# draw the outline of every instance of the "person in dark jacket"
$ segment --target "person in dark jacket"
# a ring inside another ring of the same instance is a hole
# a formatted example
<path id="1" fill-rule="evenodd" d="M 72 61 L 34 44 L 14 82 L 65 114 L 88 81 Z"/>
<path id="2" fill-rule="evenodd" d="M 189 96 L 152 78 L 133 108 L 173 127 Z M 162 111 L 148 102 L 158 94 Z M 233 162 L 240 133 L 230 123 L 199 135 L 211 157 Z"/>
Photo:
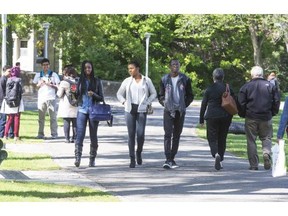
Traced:
<path id="1" fill-rule="evenodd" d="M 77 124 L 77 133 L 75 145 L 75 160 L 74 164 L 76 167 L 80 167 L 83 146 L 83 142 L 85 137 L 86 129 L 87 122 L 89 122 L 90 148 L 89 167 L 95 167 L 95 159 L 97 154 L 98 146 L 98 137 L 97 133 L 98 129 L 99 121 L 93 121 L 89 119 L 89 107 L 93 105 L 94 103 L 98 103 L 104 100 L 103 89 L 102 83 L 100 79 L 94 76 L 94 70 L 93 65 L 91 61 L 86 60 L 82 62 L 81 73 L 79 81 L 77 88 L 78 102 L 78 108 L 76 124 Z"/>
<path id="2" fill-rule="evenodd" d="M 10 76 L 11 72 L 11 68 L 13 68 L 9 65 L 5 65 L 3 68 L 3 72 L 1 77 L 0 78 L 0 108 L 1 110 L 2 103 L 6 94 L 6 86 L 7 80 Z M 4 137 L 4 133 L 6 122 L 6 114 L 4 113 L 0 113 L 0 138 L 2 138 Z M 14 123 L 12 123 L 9 132 L 9 136 L 10 138 L 14 138 Z"/>
<path id="3" fill-rule="evenodd" d="M 186 108 L 191 104 L 194 98 L 193 91 L 192 93 L 191 79 L 184 74 L 180 72 L 180 64 L 178 60 L 174 59 L 170 61 L 170 73 L 163 76 L 160 83 L 160 89 L 158 94 L 158 98 L 159 102 L 164 108 L 163 120 L 164 132 L 164 148 L 166 159 L 165 163 L 163 164 L 163 168 L 174 168 L 178 167 L 174 159 L 178 151 L 180 136 L 182 132 L 186 112 Z"/>
<path id="4" fill-rule="evenodd" d="M 206 120 L 207 127 L 206 134 L 208 141 L 212 157 L 215 158 L 215 162 L 214 166 L 217 171 L 223 168 L 222 162 L 224 159 L 226 148 L 226 141 L 229 128 L 231 123 L 232 117 L 221 105 L 223 93 L 226 91 L 226 85 L 223 81 L 225 75 L 223 69 L 217 67 L 213 72 L 213 79 L 214 83 L 208 87 L 205 91 L 202 101 L 200 111 L 200 115 L 199 122 L 201 126 L 204 126 L 204 120 Z M 230 86 L 229 87 L 231 96 L 234 97 L 234 93 Z"/>
<path id="5" fill-rule="evenodd" d="M 258 170 L 259 160 L 257 149 L 256 141 L 257 135 L 262 143 L 262 148 L 264 164 L 264 169 L 269 170 L 271 167 L 271 155 L 272 140 L 272 135 L 271 131 L 273 131 L 272 124 L 272 117 L 279 113 L 280 100 L 279 95 L 275 86 L 265 79 L 263 77 L 263 69 L 259 66 L 254 66 L 251 71 L 251 75 L 252 79 L 247 83 L 242 86 L 239 92 L 238 97 L 238 101 L 239 107 L 241 111 L 241 117 L 245 117 L 245 129 L 247 141 L 247 148 L 248 158 L 250 166 L 249 170 Z"/>

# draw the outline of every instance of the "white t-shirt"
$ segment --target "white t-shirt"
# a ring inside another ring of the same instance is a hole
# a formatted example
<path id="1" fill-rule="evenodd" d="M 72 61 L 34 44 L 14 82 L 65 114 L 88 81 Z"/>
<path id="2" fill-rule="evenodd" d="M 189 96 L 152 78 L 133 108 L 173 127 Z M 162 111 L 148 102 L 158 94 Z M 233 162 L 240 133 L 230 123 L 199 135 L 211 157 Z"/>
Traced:
<path id="1" fill-rule="evenodd" d="M 179 94 L 178 87 L 177 89 L 177 84 L 179 76 L 175 76 L 177 77 L 171 77 L 173 89 L 173 96 L 174 102 L 175 104 L 179 104 L 180 99 Z"/>
<path id="2" fill-rule="evenodd" d="M 44 85 L 40 87 L 38 91 L 38 109 L 40 105 L 41 104 L 45 101 L 50 100 L 55 100 L 56 98 L 56 90 L 53 88 L 47 85 Z M 56 85 L 57 85 L 60 83 L 60 79 L 57 73 L 53 72 L 51 77 L 49 77 L 48 72 L 46 75 L 45 73 L 43 77 L 40 77 L 40 72 L 39 72 L 34 76 L 33 83 L 36 84 L 40 81 L 38 80 L 44 80 L 47 82 L 51 82 Z"/>
<path id="3" fill-rule="evenodd" d="M 132 102 L 134 104 L 140 104 L 141 100 L 142 99 L 144 94 L 143 87 L 143 79 L 142 79 L 137 83 L 135 79 L 133 77 L 133 80 L 131 84 L 130 88 L 132 99 L 131 103 Z"/>

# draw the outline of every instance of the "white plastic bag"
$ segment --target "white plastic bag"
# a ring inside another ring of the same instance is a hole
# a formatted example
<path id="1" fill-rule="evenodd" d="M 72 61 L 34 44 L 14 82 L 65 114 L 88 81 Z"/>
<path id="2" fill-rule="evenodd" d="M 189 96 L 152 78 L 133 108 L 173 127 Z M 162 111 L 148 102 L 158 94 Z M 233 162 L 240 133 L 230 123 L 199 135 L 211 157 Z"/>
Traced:
<path id="1" fill-rule="evenodd" d="M 271 150 L 272 150 L 272 163 L 273 161 L 272 170 L 272 176 L 274 177 L 285 176 L 286 174 L 286 162 L 284 146 L 284 140 L 279 140 L 279 143 L 274 145 Z"/>

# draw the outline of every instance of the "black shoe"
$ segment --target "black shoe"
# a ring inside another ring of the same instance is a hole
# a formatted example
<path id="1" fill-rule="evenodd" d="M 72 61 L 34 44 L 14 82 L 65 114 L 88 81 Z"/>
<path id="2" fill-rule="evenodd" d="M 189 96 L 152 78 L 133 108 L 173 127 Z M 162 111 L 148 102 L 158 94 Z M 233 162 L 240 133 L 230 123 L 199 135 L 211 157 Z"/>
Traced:
<path id="1" fill-rule="evenodd" d="M 80 157 L 76 157 L 74 164 L 77 168 L 78 166 L 79 168 L 81 160 Z"/>
<path id="2" fill-rule="evenodd" d="M 258 167 L 249 167 L 249 170 L 258 170 Z"/>
<path id="3" fill-rule="evenodd" d="M 89 167 L 95 167 L 95 159 L 90 159 L 89 162 Z"/>
<path id="4" fill-rule="evenodd" d="M 141 153 L 136 153 L 136 160 L 138 165 L 142 165 L 142 158 Z"/>
<path id="5" fill-rule="evenodd" d="M 270 155 L 266 153 L 263 155 L 264 164 L 264 168 L 265 170 L 269 170 L 271 167 L 271 162 Z"/>
<path id="6" fill-rule="evenodd" d="M 171 167 L 172 169 L 177 168 L 179 167 L 173 159 L 171 162 Z"/>
<path id="7" fill-rule="evenodd" d="M 163 168 L 167 169 L 171 169 L 172 167 L 172 162 L 167 160 L 166 160 L 164 164 L 163 163 Z"/>
<path id="8" fill-rule="evenodd" d="M 216 170 L 220 170 L 221 168 L 221 158 L 219 154 L 217 152 L 215 155 L 215 168 Z"/>
<path id="9" fill-rule="evenodd" d="M 67 139 L 66 138 L 65 143 L 70 143 L 69 139 Z"/>
<path id="10" fill-rule="evenodd" d="M 135 168 L 136 164 L 135 160 L 131 160 L 130 163 L 129 167 L 131 168 Z"/>

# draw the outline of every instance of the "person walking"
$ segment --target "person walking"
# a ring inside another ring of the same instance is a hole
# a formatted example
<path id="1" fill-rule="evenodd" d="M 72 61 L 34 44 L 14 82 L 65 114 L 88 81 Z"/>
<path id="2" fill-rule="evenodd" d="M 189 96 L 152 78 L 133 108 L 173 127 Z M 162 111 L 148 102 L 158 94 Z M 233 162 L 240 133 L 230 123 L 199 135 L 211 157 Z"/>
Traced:
<path id="1" fill-rule="evenodd" d="M 127 78 L 122 82 L 120 87 L 117 92 L 117 97 L 121 104 L 125 105 L 125 117 L 128 133 L 128 144 L 130 160 L 129 168 L 135 168 L 137 160 L 137 165 L 142 165 L 142 155 L 143 147 L 145 139 L 145 131 L 148 105 L 151 105 L 153 101 L 157 96 L 156 90 L 150 78 L 142 75 L 140 71 L 140 63 L 136 61 L 132 61 L 128 63 L 128 71 L 131 76 Z M 137 140 L 136 161 L 135 160 L 135 138 L 137 134 Z"/>
<path id="2" fill-rule="evenodd" d="M 286 97 L 285 100 L 283 109 L 280 119 L 278 127 L 277 136 L 278 142 L 283 139 L 284 135 L 287 130 L 288 118 L 288 97 Z"/>
<path id="3" fill-rule="evenodd" d="M 275 86 L 265 79 L 263 77 L 263 69 L 259 66 L 254 66 L 251 70 L 251 75 L 252 79 L 247 83 L 242 86 L 238 94 L 239 114 L 240 116 L 245 118 L 245 129 L 247 141 L 247 148 L 248 158 L 250 166 L 249 170 L 258 170 L 259 161 L 259 157 L 258 157 L 256 140 L 258 136 L 262 143 L 262 148 L 264 164 L 264 169 L 269 170 L 271 167 L 271 159 L 272 135 L 271 131 L 273 131 L 272 122 L 272 117 L 279 113 L 280 100 L 279 95 Z"/>
<path id="4" fill-rule="evenodd" d="M 56 112 L 56 92 L 60 81 L 59 77 L 57 73 L 50 70 L 50 63 L 49 59 L 45 58 L 41 61 L 42 70 L 40 72 L 36 73 L 34 77 L 33 82 L 37 86 L 38 90 L 38 101 L 37 105 L 38 109 L 38 126 L 39 124 L 37 139 L 45 139 L 44 129 L 46 112 L 48 111 L 50 119 L 50 124 L 51 138 L 54 139 L 58 138 L 58 134 L 57 130 L 58 128 Z"/>
<path id="5" fill-rule="evenodd" d="M 5 139 L 8 139 L 8 134 L 12 124 L 14 125 L 14 139 L 15 141 L 19 140 L 20 118 L 21 114 L 24 110 L 24 105 L 22 96 L 23 90 L 21 82 L 20 73 L 20 68 L 18 67 L 13 67 L 11 70 L 11 75 L 8 79 L 6 83 L 6 90 L 4 99 L 2 102 L 1 109 L 0 113 L 4 113 L 8 116 L 7 121 L 5 127 L 4 135 Z"/>
<path id="6" fill-rule="evenodd" d="M 69 101 L 69 94 L 71 94 L 71 85 L 72 87 L 74 83 L 74 85 L 77 86 L 78 79 L 77 74 L 75 68 L 71 66 L 66 66 L 68 67 L 64 67 L 63 74 L 63 79 L 60 83 L 58 88 L 57 95 L 60 98 L 59 103 L 57 115 L 58 118 L 63 118 L 64 126 L 63 125 L 65 140 L 66 143 L 74 143 L 76 136 L 77 131 L 76 127 L 76 123 L 77 111 L 78 110 L 77 105 L 72 105 Z M 72 123 L 72 136 L 70 140 L 70 126 Z"/>
<path id="7" fill-rule="evenodd" d="M 163 163 L 163 168 L 174 168 L 178 167 L 175 161 L 175 157 L 178 151 L 179 143 L 184 124 L 186 109 L 192 102 L 194 98 L 191 83 L 191 79 L 186 76 L 185 74 L 180 72 L 180 65 L 179 60 L 173 58 L 170 62 L 170 70 L 169 74 L 164 75 L 161 79 L 159 92 L 158 97 L 159 102 L 164 108 L 163 116 L 164 136 L 164 149 L 166 160 L 164 164 Z"/>
<path id="8" fill-rule="evenodd" d="M 11 72 L 11 68 L 13 68 L 9 65 L 5 65 L 3 68 L 3 72 L 1 77 L 0 78 L 0 109 L 1 111 L 2 103 L 6 94 L 6 86 L 7 80 L 10 76 Z M 5 127 L 6 123 L 6 118 L 7 118 L 5 113 L 0 113 L 0 138 L 3 138 L 4 136 Z M 14 138 L 14 127 L 12 122 L 10 131 L 9 136 L 10 137 Z M 12 132 L 11 130 L 12 128 Z"/>
<path id="9" fill-rule="evenodd" d="M 83 147 L 83 142 L 85 137 L 87 121 L 89 124 L 90 146 L 89 167 L 95 167 L 95 159 L 97 155 L 98 145 L 98 129 L 99 121 L 93 121 L 89 119 L 89 107 L 96 103 L 100 103 L 98 102 L 104 101 L 103 88 L 101 80 L 94 75 L 94 70 L 93 63 L 87 60 L 83 60 L 81 68 L 81 73 L 79 81 L 77 88 L 78 101 L 77 124 L 77 133 L 75 145 L 75 160 L 74 164 L 77 168 L 80 166 Z"/>
<path id="10" fill-rule="evenodd" d="M 216 68 L 213 72 L 213 79 L 214 83 L 208 87 L 205 91 L 202 101 L 200 111 L 200 115 L 199 122 L 202 127 L 204 126 L 204 120 L 206 120 L 207 127 L 206 130 L 206 134 L 208 141 L 212 157 L 215 158 L 215 162 L 214 166 L 217 171 L 223 168 L 223 162 L 226 149 L 226 141 L 229 128 L 233 116 L 228 113 L 221 105 L 222 101 L 222 96 L 226 89 L 226 84 L 223 82 L 225 74 L 222 68 Z M 230 86 L 229 87 L 231 96 L 235 98 L 234 93 Z"/>

